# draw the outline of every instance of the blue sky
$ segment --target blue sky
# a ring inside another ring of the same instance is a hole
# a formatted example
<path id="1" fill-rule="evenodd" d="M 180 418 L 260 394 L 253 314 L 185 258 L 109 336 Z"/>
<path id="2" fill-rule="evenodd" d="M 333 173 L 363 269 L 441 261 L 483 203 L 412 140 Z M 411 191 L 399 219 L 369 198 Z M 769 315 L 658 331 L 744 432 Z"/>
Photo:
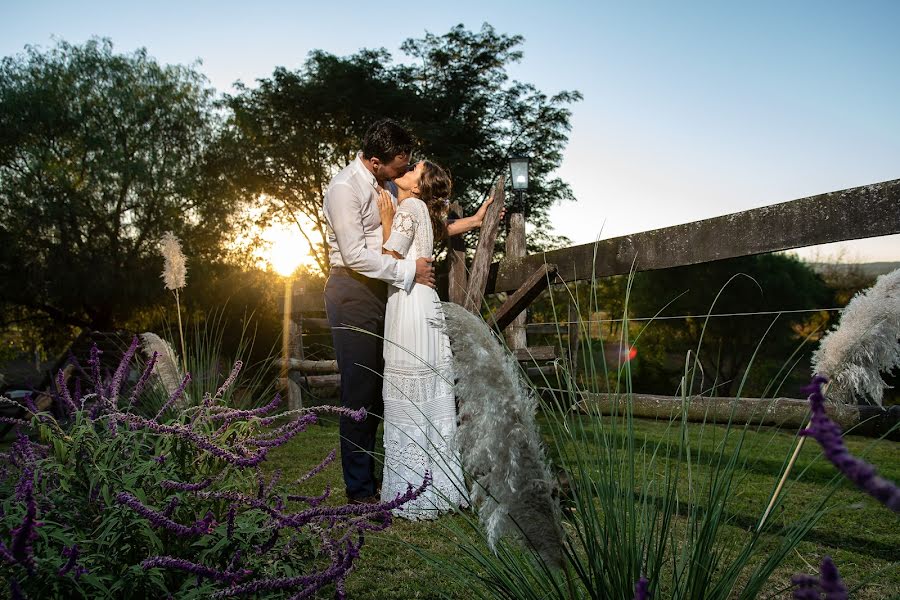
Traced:
<path id="1" fill-rule="evenodd" d="M 385 47 L 400 58 L 399 45 L 405 38 L 444 32 L 459 22 L 474 30 L 489 21 L 499 32 L 524 35 L 524 60 L 511 68 L 512 77 L 533 83 L 547 93 L 577 88 L 585 99 L 574 106 L 573 131 L 560 173 L 572 186 L 579 202 L 554 208 L 551 216 L 557 231 L 580 243 L 719 215 L 811 195 L 900 177 L 900 34 L 900 2 L 629 2 L 473 2 L 357 5 L 349 2 L 175 2 L 159 0 L 155 3 L 3 1 L 4 20 L 0 25 L 0 55 L 15 54 L 26 44 L 51 45 L 53 36 L 78 43 L 94 35 L 110 37 L 120 52 L 143 46 L 162 63 L 189 63 L 201 58 L 203 71 L 218 90 L 227 91 L 236 79 L 249 83 L 270 74 L 275 66 L 300 67 L 309 51 L 317 48 L 343 55 L 365 47 Z M 851 260 L 900 260 L 900 235 L 824 248 L 825 256 L 841 251 Z"/>

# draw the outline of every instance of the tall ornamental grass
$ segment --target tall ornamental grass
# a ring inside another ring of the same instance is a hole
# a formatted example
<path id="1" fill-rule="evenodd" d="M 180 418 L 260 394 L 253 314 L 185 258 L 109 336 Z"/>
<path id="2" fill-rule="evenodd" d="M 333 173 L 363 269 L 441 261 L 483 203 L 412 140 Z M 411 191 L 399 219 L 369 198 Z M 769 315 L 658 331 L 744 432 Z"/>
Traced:
<path id="1" fill-rule="evenodd" d="M 681 405 L 668 420 L 667 435 L 658 441 L 642 440 L 635 433 L 630 362 L 624 361 L 611 371 L 602 357 L 594 360 L 592 344 L 582 344 L 580 363 L 590 367 L 581 377 L 561 366 L 558 382 L 545 380 L 522 395 L 521 403 L 504 409 L 527 412 L 532 398 L 541 397 L 544 419 L 543 438 L 559 482 L 551 494 L 559 504 L 564 537 L 562 567 L 542 559 L 542 544 L 528 538 L 535 530 L 531 523 L 510 519 L 519 533 L 499 540 L 479 521 L 478 512 L 485 505 L 490 512 L 516 516 L 506 487 L 494 494 L 489 486 L 480 492 L 493 500 L 476 505 L 476 512 L 461 511 L 463 527 L 448 522 L 449 534 L 460 541 L 460 552 L 453 556 L 435 556 L 421 550 L 422 556 L 467 582 L 472 597 L 534 600 L 587 598 L 591 599 L 656 598 L 687 599 L 753 599 L 790 591 L 792 581 L 772 581 L 772 575 L 830 509 L 829 500 L 843 479 L 835 472 L 818 499 L 805 505 L 795 517 L 764 520 L 765 502 L 753 508 L 755 527 L 736 522 L 735 516 L 748 511 L 740 501 L 743 479 L 756 460 L 766 455 L 768 446 L 743 453 L 749 431 L 762 432 L 761 425 L 735 423 L 733 411 L 721 429 L 689 423 L 687 407 L 694 395 L 712 394 L 717 382 L 705 380 L 698 357 L 702 342 L 687 355 L 679 389 Z M 466 387 L 480 387 L 485 405 L 509 395 L 509 381 L 485 375 L 478 383 L 470 380 L 491 371 L 466 360 L 488 360 L 501 338 L 487 336 L 482 351 L 454 351 L 456 376 L 467 379 Z M 631 339 L 627 319 L 628 291 L 625 318 L 617 348 L 630 348 L 637 344 L 649 323 Z M 481 431 L 481 445 L 507 445 L 505 431 Z M 601 413 L 591 394 L 610 394 L 611 414 Z M 793 358 L 769 389 L 774 399 L 795 362 Z M 804 474 L 802 470 L 774 504 L 775 513 Z M 739 399 L 767 330 L 758 344 L 738 390 Z M 483 464 L 479 473 L 467 474 L 474 483 L 487 481 Z M 599 312 L 595 295 L 589 307 L 580 307 L 579 314 Z M 811 579 L 801 579 L 801 594 L 810 593 Z M 503 453 L 489 448 L 480 450 L 486 456 Z M 448 311 L 448 329 L 453 330 L 453 311 Z M 689 434 L 694 427 L 700 430 L 699 440 Z M 579 323 L 583 337 L 589 333 L 585 324 Z M 575 295 L 566 290 L 569 302 L 576 302 Z M 716 436 L 710 449 L 708 435 Z"/>

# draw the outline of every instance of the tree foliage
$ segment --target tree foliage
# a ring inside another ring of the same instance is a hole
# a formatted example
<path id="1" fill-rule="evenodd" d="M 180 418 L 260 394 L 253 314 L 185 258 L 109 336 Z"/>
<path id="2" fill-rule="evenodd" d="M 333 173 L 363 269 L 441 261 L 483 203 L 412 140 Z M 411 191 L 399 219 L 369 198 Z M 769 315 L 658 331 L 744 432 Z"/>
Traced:
<path id="1" fill-rule="evenodd" d="M 564 241 L 551 235 L 547 212 L 552 203 L 574 199 L 570 187 L 552 173 L 559 167 L 570 127 L 570 105 L 582 98 L 578 92 L 564 91 L 549 97 L 530 84 L 508 80 L 507 67 L 521 59 L 521 37 L 500 34 L 487 24 L 474 33 L 458 25 L 442 36 L 432 34 L 403 42 L 404 62 L 395 65 L 386 49 L 364 50 L 345 58 L 314 51 L 301 69 L 292 72 L 279 68 L 255 88 L 242 87 L 226 101 L 233 111 L 233 142 L 244 158 L 234 173 L 244 191 L 264 194 L 265 219 L 310 221 L 305 232 L 324 271 L 327 260 L 321 248 L 325 238 L 325 224 L 321 209 L 323 193 L 332 175 L 353 158 L 367 126 L 385 115 L 405 123 L 419 140 L 416 157 L 427 157 L 450 169 L 453 178 L 454 196 L 468 214 L 484 199 L 496 177 L 507 169 L 507 157 L 520 153 L 532 156 L 531 186 L 528 195 L 529 220 L 534 226 L 529 242 L 534 250 Z"/>
<path id="2" fill-rule="evenodd" d="M 46 52 L 30 46 L 18 56 L 4 58 L 0 67 L 0 277 L 3 302 L 26 307 L 57 322 L 108 329 L 136 309 L 160 298 L 159 261 L 155 253 L 158 238 L 169 229 L 183 240 L 192 257 L 209 260 L 218 254 L 233 202 L 222 177 L 213 94 L 202 75 L 189 66 L 161 66 L 142 49 L 129 54 L 115 54 L 111 41 L 94 39 L 80 46 L 61 42 Z"/>

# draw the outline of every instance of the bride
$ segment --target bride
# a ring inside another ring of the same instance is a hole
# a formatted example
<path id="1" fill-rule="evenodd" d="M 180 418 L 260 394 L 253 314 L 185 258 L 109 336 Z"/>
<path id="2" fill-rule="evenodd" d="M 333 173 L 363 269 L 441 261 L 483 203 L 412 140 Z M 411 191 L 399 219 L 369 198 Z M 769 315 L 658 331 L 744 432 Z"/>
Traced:
<path id="1" fill-rule="evenodd" d="M 455 446 L 456 416 L 449 340 L 440 326 L 444 319 L 438 295 L 431 287 L 415 284 L 409 293 L 393 288 L 388 295 L 385 319 L 384 346 L 384 471 L 380 500 L 387 501 L 406 491 L 408 483 L 420 484 L 427 470 L 432 473 L 433 483 L 424 494 L 396 511 L 396 515 L 413 520 L 434 518 L 454 507 L 468 504 L 458 450 Z M 487 199 L 474 215 L 447 223 L 445 219 L 452 185 L 450 178 L 443 168 L 428 161 L 421 161 L 396 180 L 398 206 L 395 210 L 390 194 L 383 190 L 378 201 L 384 233 L 383 252 L 399 259 L 413 259 L 433 256 L 435 241 L 480 227 L 492 198 Z"/>

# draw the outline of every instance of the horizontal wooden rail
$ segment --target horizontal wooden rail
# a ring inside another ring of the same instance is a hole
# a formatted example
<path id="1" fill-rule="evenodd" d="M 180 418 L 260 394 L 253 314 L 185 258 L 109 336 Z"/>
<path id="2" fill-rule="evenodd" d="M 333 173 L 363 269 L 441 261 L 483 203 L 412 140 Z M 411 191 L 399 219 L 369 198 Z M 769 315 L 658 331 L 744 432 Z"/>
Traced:
<path id="1" fill-rule="evenodd" d="M 900 233 L 900 178 L 870 185 L 817 195 L 718 217 L 551 251 L 516 259 L 508 258 L 493 264 L 488 279 L 486 293 L 511 292 L 518 289 L 537 268 L 546 263 L 558 265 L 557 278 L 566 282 L 629 273 L 633 266 L 638 271 L 663 269 L 847 240 L 875 237 Z"/>
<path id="2" fill-rule="evenodd" d="M 299 371 L 303 373 L 318 374 L 333 374 L 339 371 L 336 360 L 308 360 L 291 358 L 288 362 L 288 369 Z"/>
<path id="3" fill-rule="evenodd" d="M 723 424 L 730 422 L 736 425 L 750 424 L 794 428 L 798 428 L 807 424 L 809 420 L 809 401 L 800 399 L 784 398 L 767 399 L 693 396 L 687 400 L 686 413 L 687 421 Z M 826 404 L 828 415 L 846 431 L 852 428 L 850 434 L 877 437 L 887 434 L 900 420 L 900 406 L 884 409 L 874 406 L 834 404 Z M 632 394 L 631 399 L 632 413 L 635 417 L 665 419 L 681 416 L 682 411 L 682 397 L 641 394 Z M 608 414 L 614 410 L 623 415 L 628 403 L 623 395 L 585 393 L 581 395 L 578 407 L 582 412 Z M 564 400 L 569 398 L 568 392 L 544 389 L 545 396 L 549 401 L 555 393 L 561 393 Z M 887 438 L 896 440 L 900 434 L 896 427 Z"/>

